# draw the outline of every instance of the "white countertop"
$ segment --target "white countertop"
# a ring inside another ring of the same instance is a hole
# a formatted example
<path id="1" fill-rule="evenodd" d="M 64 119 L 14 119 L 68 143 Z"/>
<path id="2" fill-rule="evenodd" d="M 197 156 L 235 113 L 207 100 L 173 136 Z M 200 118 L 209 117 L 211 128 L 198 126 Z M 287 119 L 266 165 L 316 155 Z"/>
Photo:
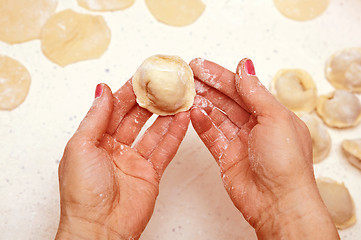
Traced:
<path id="1" fill-rule="evenodd" d="M 137 0 L 135 5 L 124 11 L 97 13 L 103 15 L 112 32 L 112 39 L 108 49 L 100 59 L 82 62 L 62 68 L 47 60 L 41 52 L 39 40 L 11 46 L 0 41 L 0 53 L 16 59 L 26 66 L 33 79 L 27 99 L 20 107 L 10 112 L 0 110 L 0 239 L 50 239 L 55 236 L 59 214 L 57 167 L 65 145 L 92 103 L 96 83 L 105 82 L 115 91 L 130 77 L 145 58 L 158 53 L 180 55 L 186 62 L 196 57 L 203 57 L 218 63 L 234 71 L 239 60 L 247 56 L 254 61 L 257 73 L 263 83 L 268 86 L 273 75 L 281 68 L 301 68 L 309 72 L 316 82 L 320 94 L 331 92 L 333 88 L 324 78 L 324 65 L 327 58 L 337 50 L 349 47 L 361 47 L 361 2 L 357 0 L 332 0 L 328 10 L 319 18 L 306 22 L 296 22 L 282 16 L 273 5 L 273 1 L 217 0 L 203 0 L 208 7 L 198 21 L 187 27 L 173 27 L 157 22 L 149 12 L 143 0 Z M 191 126 L 176 157 L 167 170 L 161 182 L 160 193 L 154 214 L 141 239 L 172 239 L 176 240 L 191 239 L 255 239 L 254 231 L 233 205 L 223 187 L 217 165 L 196 135 Z M 358 221 L 354 226 L 340 232 L 342 239 L 353 240 L 361 238 L 361 172 L 347 162 L 340 149 L 342 139 L 361 137 L 361 126 L 346 130 L 329 129 L 333 142 L 330 157 L 315 166 L 316 176 L 330 177 L 338 181 L 343 181 L 350 191 L 356 204 Z M 75 0 L 61 0 L 56 11 L 69 8 L 82 12 L 89 12 L 77 6 Z"/>

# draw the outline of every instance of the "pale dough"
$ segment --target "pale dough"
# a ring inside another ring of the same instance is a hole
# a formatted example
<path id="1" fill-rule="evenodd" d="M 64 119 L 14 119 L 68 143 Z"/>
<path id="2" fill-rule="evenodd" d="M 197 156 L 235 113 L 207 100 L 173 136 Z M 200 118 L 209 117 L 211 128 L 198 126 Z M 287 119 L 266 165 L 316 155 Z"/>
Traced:
<path id="1" fill-rule="evenodd" d="M 26 68 L 21 64 L 17 61 L 11 58 L 6 56 L 0 55 L 0 110 L 12 110 L 21 104 L 25 99 L 28 93 L 30 85 L 31 79 L 30 75 Z"/>
<path id="2" fill-rule="evenodd" d="M 330 151 L 331 147 L 331 138 L 327 130 L 327 129 L 321 120 L 317 117 L 313 115 L 309 114 L 303 114 L 299 117 L 305 122 L 310 132 L 312 140 L 313 150 L 313 163 L 317 163 L 325 159 L 328 155 Z"/>
<path id="3" fill-rule="evenodd" d="M 346 156 L 348 161 L 356 167 L 361 170 L 361 138 L 357 139 L 349 140 L 344 140 L 342 143 L 342 148 Z"/>
<path id="4" fill-rule="evenodd" d="M 127 8 L 134 4 L 135 0 L 77 0 L 77 1 L 79 5 L 80 6 L 89 10 L 98 11 L 110 11 L 126 9 Z"/>
<path id="5" fill-rule="evenodd" d="M 15 43 L 19 43 L 39 38 L 40 33 L 43 26 L 47 20 L 55 11 L 57 4 L 57 0 L 0 0 L 0 40 L 11 44 Z"/>
<path id="6" fill-rule="evenodd" d="M 133 76 L 132 81 L 134 92 L 136 96 L 136 100 L 139 105 L 158 115 L 173 115 L 179 112 L 186 111 L 193 105 L 195 94 L 196 96 L 194 81 L 193 72 L 187 63 L 177 56 L 156 55 L 148 58 L 144 61 Z"/>
<path id="7" fill-rule="evenodd" d="M 52 61 L 61 66 L 65 66 L 72 63 L 84 60 L 99 58 L 106 50 L 110 41 L 110 31 L 103 17 L 86 14 L 80 14 L 68 9 L 53 15 L 46 23 L 41 33 L 42 52 Z"/>
<path id="8" fill-rule="evenodd" d="M 282 69 L 277 72 L 271 83 L 270 90 L 281 103 L 288 108 L 293 111 L 298 112 L 310 112 L 314 110 L 316 106 L 317 102 L 317 90 L 316 85 L 313 80 L 311 76 L 306 71 L 299 69 Z"/>
<path id="9" fill-rule="evenodd" d="M 326 76 L 328 80 L 335 88 L 347 90 L 361 93 L 361 48 L 351 48 L 347 49 L 344 49 L 337 52 L 330 57 L 326 64 L 325 70 Z"/>
<path id="10" fill-rule="evenodd" d="M 356 222 L 355 206 L 352 198 L 348 190 L 343 183 L 341 184 L 329 178 L 317 178 L 317 185 L 323 201 L 325 204 L 337 228 L 342 229 L 346 228 L 352 225 Z"/>
<path id="11" fill-rule="evenodd" d="M 161 22 L 169 25 L 176 26 L 185 26 L 190 24 L 197 20 L 202 13 L 205 9 L 205 6 L 201 0 L 146 0 L 146 4 L 148 8 L 155 18 Z"/>
<path id="12" fill-rule="evenodd" d="M 321 95 L 318 100 L 317 108 L 317 112 L 326 124 L 332 127 L 336 127 L 341 128 L 351 127 L 355 126 L 359 124 L 361 120 L 361 103 L 357 96 L 348 91 L 342 90 L 337 90 L 333 92 L 326 95 Z"/>
<path id="13" fill-rule="evenodd" d="M 313 19 L 321 15 L 327 8 L 329 4 L 330 0 L 274 0 L 274 4 L 281 14 L 288 18 L 298 21 L 305 21 Z"/>

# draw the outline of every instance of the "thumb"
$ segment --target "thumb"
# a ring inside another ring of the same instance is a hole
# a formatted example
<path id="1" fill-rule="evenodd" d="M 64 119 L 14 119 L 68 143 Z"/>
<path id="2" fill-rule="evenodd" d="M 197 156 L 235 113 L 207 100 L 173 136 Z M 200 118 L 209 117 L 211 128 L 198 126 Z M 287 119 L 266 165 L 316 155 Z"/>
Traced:
<path id="1" fill-rule="evenodd" d="M 100 140 L 104 133 L 106 132 L 109 122 L 113 109 L 113 96 L 110 88 L 105 84 L 98 84 L 96 88 L 95 94 L 95 98 L 93 104 L 85 117 L 82 121 L 77 131 L 76 135 L 80 135 L 91 141 L 95 142 Z"/>
<path id="2" fill-rule="evenodd" d="M 248 111 L 256 116 L 263 115 L 273 116 L 276 113 L 284 109 L 284 108 L 268 90 L 261 83 L 255 73 L 253 62 L 249 59 L 245 58 L 240 61 L 237 67 L 235 78 L 237 92 L 238 92 L 246 106 Z"/>

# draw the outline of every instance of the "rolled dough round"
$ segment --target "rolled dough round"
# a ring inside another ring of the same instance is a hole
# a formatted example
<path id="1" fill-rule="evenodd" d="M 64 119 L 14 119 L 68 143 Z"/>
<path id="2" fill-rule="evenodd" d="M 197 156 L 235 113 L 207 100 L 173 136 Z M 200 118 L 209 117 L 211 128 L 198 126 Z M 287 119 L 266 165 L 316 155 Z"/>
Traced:
<path id="1" fill-rule="evenodd" d="M 19 43 L 39 38 L 40 33 L 43 26 L 49 17 L 55 12 L 57 4 L 57 0 L 0 0 L 0 40 L 11 44 L 15 43 Z"/>
<path id="2" fill-rule="evenodd" d="M 0 110 L 13 110 L 22 103 L 25 99 L 28 93 L 30 85 L 31 78 L 29 73 L 25 67 L 17 61 L 11 58 L 6 56 L 0 55 Z"/>
<path id="3" fill-rule="evenodd" d="M 65 66 L 72 63 L 84 60 L 99 58 L 106 50 L 110 41 L 110 31 L 103 17 L 86 14 L 80 14 L 68 9 L 53 15 L 46 23 L 41 33 L 42 51 L 50 60 L 61 66 Z"/>
<path id="4" fill-rule="evenodd" d="M 80 6 L 89 10 L 98 11 L 110 11 L 126 9 L 127 8 L 134 4 L 135 0 L 77 0 L 77 1 L 79 5 Z"/>
<path id="5" fill-rule="evenodd" d="M 274 0 L 274 4 L 281 14 L 288 18 L 298 21 L 305 21 L 313 19 L 321 15 L 327 8 L 329 4 L 330 0 Z"/>
<path id="6" fill-rule="evenodd" d="M 185 26 L 190 24 L 197 20 L 204 10 L 205 6 L 201 0 L 146 0 L 146 4 L 148 8 L 155 18 L 159 21 L 169 25 L 176 26 Z"/>
<path id="7" fill-rule="evenodd" d="M 137 70 L 132 79 L 133 88 L 136 96 L 136 100 L 139 105 L 158 115 L 173 115 L 179 112 L 186 111 L 193 105 L 194 98 L 196 94 L 195 89 L 193 73 L 189 65 L 178 56 L 156 55 L 146 59 Z"/>

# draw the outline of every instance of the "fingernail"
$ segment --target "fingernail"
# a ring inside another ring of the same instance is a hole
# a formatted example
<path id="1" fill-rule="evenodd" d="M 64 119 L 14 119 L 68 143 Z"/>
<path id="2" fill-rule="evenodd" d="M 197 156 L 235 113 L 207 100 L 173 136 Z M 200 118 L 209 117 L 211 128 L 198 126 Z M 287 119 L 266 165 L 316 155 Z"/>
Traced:
<path id="1" fill-rule="evenodd" d="M 247 59 L 244 65 L 245 65 L 245 70 L 248 75 L 252 75 L 254 76 L 256 75 L 255 72 L 254 64 L 253 64 L 252 60 L 248 59 Z"/>
<path id="2" fill-rule="evenodd" d="M 101 96 L 103 91 L 103 87 L 102 84 L 98 84 L 96 87 L 95 96 L 95 98 L 97 98 Z"/>

